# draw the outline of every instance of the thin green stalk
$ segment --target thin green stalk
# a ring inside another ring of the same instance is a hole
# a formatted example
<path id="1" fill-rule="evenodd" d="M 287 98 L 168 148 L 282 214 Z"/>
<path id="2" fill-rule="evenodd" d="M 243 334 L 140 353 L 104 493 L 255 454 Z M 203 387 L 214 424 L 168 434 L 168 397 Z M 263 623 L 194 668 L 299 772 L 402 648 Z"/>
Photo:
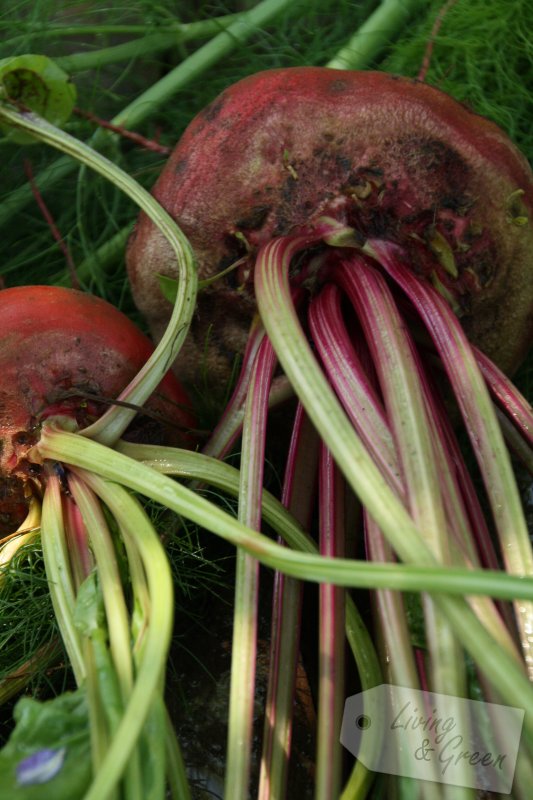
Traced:
<path id="1" fill-rule="evenodd" d="M 255 697 L 255 680 L 257 652 L 257 630 L 259 562 L 244 551 L 238 551 L 235 577 L 234 630 L 232 638 L 231 677 L 225 774 L 225 795 L 240 800 L 248 797 L 251 765 L 253 737 L 253 716 Z"/>
<path id="2" fill-rule="evenodd" d="M 150 619 L 150 599 L 149 588 L 146 578 L 141 555 L 138 548 L 133 540 L 127 536 L 127 532 L 123 531 L 119 523 L 119 529 L 124 541 L 128 564 L 131 585 L 132 597 L 131 630 L 133 656 L 136 664 L 142 651 Z"/>
<path id="3" fill-rule="evenodd" d="M 140 659 L 135 683 L 129 702 L 108 750 L 106 757 L 84 800 L 104 800 L 120 780 L 154 702 L 160 702 L 162 680 L 172 632 L 173 610 L 173 588 L 168 560 L 158 537 L 145 513 L 137 501 L 120 486 L 110 483 L 91 473 L 80 473 L 84 480 L 108 507 L 129 537 L 134 540 L 140 551 L 150 590 L 151 606 L 150 621 Z"/>
<path id="4" fill-rule="evenodd" d="M 114 117 L 110 122 L 116 126 L 124 126 L 134 129 L 171 99 L 179 91 L 235 49 L 241 45 L 259 29 L 268 23 L 285 8 L 289 6 L 292 0 L 264 0 L 256 6 L 242 15 L 224 31 L 220 33 L 139 96 Z M 36 186 L 42 194 L 72 172 L 76 165 L 69 159 L 58 159 L 35 177 Z M 31 187 L 25 184 L 9 194 L 0 208 L 0 227 L 12 221 L 13 215 L 21 211 L 33 198 Z M 97 149 L 111 134 L 99 129 L 91 139 L 91 145 Z"/>
<path id="5" fill-rule="evenodd" d="M 83 143 L 34 114 L 15 110 L 0 102 L 0 118 L 40 140 L 64 152 L 109 180 L 133 200 L 151 219 L 169 243 L 175 254 L 179 271 L 177 295 L 171 318 L 159 345 L 140 371 L 118 398 L 137 406 L 142 406 L 158 386 L 179 352 L 187 333 L 195 307 L 197 286 L 197 276 L 194 255 L 187 239 L 172 219 L 153 197 L 134 180 L 110 161 Z M 114 405 L 82 433 L 103 443 L 112 444 L 119 438 L 136 414 L 136 410 Z"/>
<path id="6" fill-rule="evenodd" d="M 263 0 L 248 11 L 240 14 L 230 26 L 192 54 L 170 73 L 151 87 L 129 105 L 112 120 L 114 125 L 124 125 L 130 128 L 134 128 L 151 113 L 165 103 L 179 90 L 242 44 L 291 4 L 295 0 Z"/>
<path id="7" fill-rule="evenodd" d="M 148 715 L 142 732 L 141 743 L 143 747 L 145 756 L 143 764 L 146 779 L 140 788 L 142 800 L 166 800 L 166 776 L 168 771 L 166 762 L 167 748 L 167 714 L 164 699 L 164 675 L 163 673 L 161 690 L 154 699 Z"/>
<path id="8" fill-rule="evenodd" d="M 160 20 L 158 24 L 154 23 L 149 27 L 145 24 L 116 24 L 96 23 L 92 25 L 55 25 L 46 29 L 46 34 L 51 37 L 62 36 L 68 37 L 79 36 L 129 35 L 142 37 L 146 34 L 147 30 L 163 32 L 163 26 Z M 233 15 L 227 15 L 189 23 L 168 23 L 165 19 L 164 30 L 183 31 L 196 38 L 196 34 L 191 32 L 198 26 L 198 38 L 203 34 L 203 30 L 209 28 L 211 22 L 215 23 Z M 32 35 L 42 33 L 42 27 L 24 23 L 20 20 L 18 24 L 19 30 L 25 31 L 25 33 L 3 41 L 4 46 L 11 45 Z M 0 30 L 6 28 L 6 24 L 0 24 Z"/>
<path id="9" fill-rule="evenodd" d="M 96 774 L 105 758 L 105 754 L 109 743 L 109 719 L 113 712 L 105 708 L 96 676 L 97 669 L 93 644 L 89 639 L 85 638 L 82 645 L 87 673 L 85 687 L 87 698 L 89 727 L 91 747 L 92 774 Z M 117 800 L 115 795 L 111 800 Z"/>
<path id="10" fill-rule="evenodd" d="M 244 409 L 246 397 L 249 390 L 251 376 L 255 359 L 265 333 L 258 316 L 254 316 L 248 335 L 239 378 L 229 401 L 226 405 L 223 413 L 202 452 L 206 455 L 221 458 L 226 455 L 232 444 L 238 436 L 242 427 L 244 416 Z"/>
<path id="11" fill-rule="evenodd" d="M 386 663 L 386 673 L 383 680 L 398 686 L 410 687 L 416 690 L 421 690 L 419 677 L 411 642 L 411 635 L 403 596 L 396 592 L 379 590 L 375 594 L 375 606 L 382 639 L 382 663 Z M 366 541 L 368 553 L 373 560 L 393 562 L 394 556 L 392 549 L 370 515 L 365 511 L 365 521 Z M 442 796 L 441 789 L 438 784 L 428 781 L 420 789 L 420 797 L 426 800 L 439 800 Z"/>
<path id="12" fill-rule="evenodd" d="M 149 624 L 151 604 L 149 588 L 140 550 L 135 540 L 128 535 L 128 530 L 123 528 L 120 518 L 116 522 L 123 542 L 127 560 L 129 584 L 132 592 L 130 629 L 131 647 L 134 663 L 138 662 L 143 646 L 145 635 Z M 83 472 L 71 467 L 69 474 L 77 477 L 79 482 L 83 485 Z M 101 562 L 106 560 L 105 548 L 100 548 Z M 113 560 L 115 556 L 109 555 L 109 559 Z M 113 602 L 112 595 L 108 599 Z"/>
<path id="13" fill-rule="evenodd" d="M 346 592 L 345 620 L 346 624 L 346 637 L 356 663 L 361 684 L 361 689 L 364 691 L 382 683 L 382 673 L 375 647 L 375 643 L 363 621 L 351 596 Z M 364 800 L 374 781 L 376 775 L 371 772 L 358 760 L 355 764 L 347 783 L 342 792 L 339 800 Z"/>
<path id="14" fill-rule="evenodd" d="M 102 715 L 107 723 L 106 735 L 98 742 L 100 753 L 98 764 L 98 769 L 103 762 L 111 739 L 118 729 L 123 709 L 119 684 L 115 670 L 107 645 L 107 630 L 104 623 L 87 635 L 92 649 L 91 660 L 91 666 L 88 670 L 88 682 L 91 686 L 93 695 Z M 96 739 L 100 738 L 97 726 L 95 731 L 91 730 L 91 734 Z M 128 795 L 128 799 L 133 798 L 139 798 L 138 790 L 132 795 Z"/>
<path id="15" fill-rule="evenodd" d="M 122 700 L 126 702 L 131 693 L 133 682 L 133 666 L 130 648 L 129 618 L 115 551 L 109 530 L 100 505 L 91 490 L 75 474 L 69 476 L 69 488 L 76 503 L 80 510 L 89 534 L 92 548 L 95 556 L 101 590 L 105 607 L 110 647 L 121 690 Z"/>
<path id="16" fill-rule="evenodd" d="M 98 639 L 93 633 L 91 637 L 96 659 L 105 667 L 109 659 L 107 639 L 108 638 L 112 664 L 107 667 L 116 677 L 117 687 L 120 697 L 120 712 L 110 726 L 112 734 L 116 732 L 122 711 L 130 698 L 133 687 L 133 667 L 129 618 L 115 551 L 108 526 L 99 503 L 93 492 L 73 473 L 69 478 L 69 488 L 82 516 L 89 535 L 96 562 L 105 611 L 107 631 L 104 639 L 100 631 Z M 140 753 L 136 750 L 130 755 L 125 778 L 128 800 L 141 800 L 142 796 Z M 111 707 L 111 703 L 107 702 L 103 704 L 106 711 Z"/>
<path id="17" fill-rule="evenodd" d="M 239 14 L 230 14 L 190 23 L 167 25 L 158 32 L 145 35 L 140 38 L 119 44 L 84 52 L 75 53 L 56 58 L 55 63 L 68 73 L 100 68 L 105 65 L 133 59 L 166 50 L 174 46 L 198 39 L 211 37 L 226 29 L 238 18 Z M 75 36 L 82 35 L 81 31 L 77 29 Z M 142 34 L 142 29 L 135 31 Z M 54 31 L 47 31 L 53 35 Z"/>
<path id="18" fill-rule="evenodd" d="M 367 588 L 383 588 L 410 591 L 440 591 L 460 595 L 487 595 L 503 599 L 521 598 L 533 600 L 533 581 L 521 579 L 503 572 L 439 566 L 377 563 L 347 559 L 305 558 L 305 566 L 302 570 L 296 565 L 303 555 L 316 553 L 316 544 L 273 495 L 263 490 L 263 515 L 266 522 L 294 549 L 301 551 L 300 556 L 243 526 L 196 494 L 191 497 L 193 519 L 207 528 L 213 511 L 217 520 L 221 520 L 219 510 L 225 520 L 233 521 L 235 527 L 227 531 L 218 525 L 216 532 L 237 546 L 243 546 L 255 553 L 259 549 L 251 542 L 260 542 L 262 561 L 289 574 L 309 580 L 335 583 L 339 585 Z M 51 442 L 47 431 L 43 453 L 54 455 L 61 453 L 64 459 L 73 463 L 82 461 L 81 466 L 89 468 L 91 457 L 97 460 L 103 474 L 113 480 L 128 477 L 128 484 L 141 494 L 148 493 L 153 470 L 209 484 L 236 497 L 239 489 L 239 471 L 230 465 L 201 454 L 175 448 L 133 444 L 120 441 L 118 449 L 129 457 L 112 466 L 118 453 L 111 454 L 111 459 L 99 448 L 87 454 L 82 453 L 72 434 L 54 433 Z M 153 480 L 150 495 L 164 504 L 163 496 L 173 494 L 169 487 L 175 487 L 177 495 L 189 491 L 184 487 L 169 480 L 156 488 Z M 148 469 L 137 476 L 130 459 L 142 460 Z M 58 445 L 52 444 L 55 437 L 61 437 Z"/>
<path id="19" fill-rule="evenodd" d="M 49 474 L 42 508 L 41 537 L 43 553 L 53 606 L 60 631 L 73 671 L 78 687 L 82 684 L 87 676 L 81 639 L 74 622 L 73 611 L 76 599 L 70 569 L 69 558 L 65 542 L 65 535 L 61 505 L 61 491 L 58 477 Z"/>
<path id="20" fill-rule="evenodd" d="M 285 797 L 291 749 L 296 676 L 299 658 L 300 624 L 302 605 L 302 582 L 276 571 L 274 583 L 268 682 L 263 732 L 259 787 L 256 800 L 268 800 L 272 797 Z"/>
<path id="21" fill-rule="evenodd" d="M 240 549 L 237 554 L 235 593 L 228 736 L 225 782 L 225 795 L 236 800 L 248 798 L 253 738 L 253 723 L 255 696 L 255 679 L 257 648 L 259 561 Z M 241 453 L 238 518 L 243 524 L 255 530 L 261 530 L 261 502 L 265 457 L 265 444 L 269 389 L 276 362 L 270 343 L 265 337 L 261 342 L 253 365 L 245 406 Z"/>
<path id="22" fill-rule="evenodd" d="M 354 70 L 367 68 L 386 47 L 399 35 L 406 25 L 410 17 L 425 4 L 422 0 L 383 0 L 377 8 L 364 22 L 346 45 L 327 63 L 327 67 L 335 69 L 347 69 Z"/>

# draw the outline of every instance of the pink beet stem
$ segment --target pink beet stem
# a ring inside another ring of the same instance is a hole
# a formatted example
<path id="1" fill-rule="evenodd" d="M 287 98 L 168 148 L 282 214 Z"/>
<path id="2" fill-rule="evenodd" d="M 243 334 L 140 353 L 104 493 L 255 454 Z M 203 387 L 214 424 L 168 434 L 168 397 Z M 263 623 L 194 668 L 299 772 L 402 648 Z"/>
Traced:
<path id="1" fill-rule="evenodd" d="M 344 663 L 345 589 L 329 584 L 321 584 L 319 592 L 319 682 L 317 739 L 316 797 L 338 797 L 340 791 L 342 754 L 338 733 L 340 729 L 344 702 Z M 343 557 L 344 553 L 345 522 L 344 517 L 344 480 L 326 447 L 323 443 L 320 450 L 319 473 L 319 551 L 325 556 Z"/>
<path id="2" fill-rule="evenodd" d="M 491 392 L 505 413 L 531 447 L 533 447 L 533 409 L 526 399 L 499 368 L 483 353 L 479 349 L 474 347 L 473 351 L 476 359 Z"/>
<path id="3" fill-rule="evenodd" d="M 298 657 L 302 600 L 302 583 L 276 571 L 274 583 L 269 678 L 265 708 L 265 720 L 258 800 L 266 800 L 271 797 L 284 797 L 292 736 L 292 721 Z M 318 445 L 318 438 L 305 414 L 302 406 L 298 403 L 287 459 L 282 495 L 282 502 L 305 529 L 309 529 L 314 507 Z"/>
<path id="4" fill-rule="evenodd" d="M 264 338 L 265 333 L 258 317 L 255 317 L 252 323 L 245 350 L 241 369 L 238 380 L 231 397 L 209 440 L 203 449 L 204 454 L 221 459 L 227 454 L 239 435 L 242 427 L 242 412 L 249 386 L 252 372 L 257 352 Z"/>
<path id="5" fill-rule="evenodd" d="M 228 797 L 240 797 L 248 794 L 250 777 L 257 648 L 259 561 L 240 549 L 237 555 L 229 717 L 225 790 Z M 255 530 L 261 531 L 263 477 L 264 471 L 266 426 L 270 386 L 277 359 L 269 340 L 265 337 L 261 339 L 252 368 L 248 393 L 246 397 L 241 455 L 238 520 Z"/>
<path id="6" fill-rule="evenodd" d="M 512 574 L 533 576 L 533 555 L 519 495 L 509 457 L 484 379 L 477 365 L 475 356 L 460 324 L 447 303 L 430 285 L 415 278 L 403 261 L 403 253 L 397 246 L 378 240 L 368 241 L 368 249 L 406 293 L 417 308 L 437 348 L 458 402 L 484 480 L 498 533 L 503 557 L 508 571 Z M 521 643 L 529 674 L 533 677 L 533 603 L 515 603 L 515 611 L 521 635 Z"/>
<path id="7" fill-rule="evenodd" d="M 314 343 L 328 377 L 344 407 L 349 418 L 379 467 L 397 493 L 401 494 L 403 490 L 393 440 L 382 403 L 367 376 L 350 340 L 341 312 L 341 300 L 339 288 L 333 285 L 326 285 L 321 292 L 312 302 L 309 309 L 309 324 Z"/>

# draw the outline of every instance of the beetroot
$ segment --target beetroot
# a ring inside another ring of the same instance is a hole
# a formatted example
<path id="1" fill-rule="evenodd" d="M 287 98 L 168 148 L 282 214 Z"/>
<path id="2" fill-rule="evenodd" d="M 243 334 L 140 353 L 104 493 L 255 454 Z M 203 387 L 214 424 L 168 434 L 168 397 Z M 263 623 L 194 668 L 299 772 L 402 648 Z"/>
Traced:
<path id="1" fill-rule="evenodd" d="M 183 228 L 197 254 L 201 279 L 214 275 L 247 253 L 242 265 L 201 293 L 192 332 L 179 363 L 178 374 L 189 381 L 195 377 L 208 339 L 208 368 L 213 384 L 225 379 L 236 352 L 242 351 L 254 304 L 251 276 L 256 249 L 270 239 L 327 214 L 353 226 L 362 236 L 393 240 L 408 251 L 413 271 L 428 276 L 452 302 L 470 339 L 507 372 L 513 372 L 532 339 L 533 282 L 531 276 L 533 232 L 528 220 L 533 202 L 533 180 L 527 162 L 500 129 L 439 90 L 416 81 L 376 72 L 348 72 L 309 67 L 268 71 L 246 78 L 225 91 L 194 119 L 174 151 L 152 192 Z M 162 298 L 156 274 L 175 276 L 174 258 L 162 236 L 142 214 L 128 248 L 128 267 L 136 302 L 158 339 L 170 314 L 170 305 Z"/>
<path id="2" fill-rule="evenodd" d="M 27 459 L 28 452 L 39 438 L 40 422 L 53 415 L 71 416 L 82 427 L 99 417 L 136 374 L 153 351 L 152 345 L 127 317 L 103 300 L 82 292 L 50 286 L 28 286 L 0 291 L 0 314 L 3 330 L 0 346 L 0 372 L 2 379 L 0 390 L 0 532 L 9 533 L 15 529 L 26 513 L 26 485 L 29 480 L 38 485 L 41 479 L 41 468 Z M 171 423 L 175 441 L 194 423 L 186 409 L 189 403 L 184 391 L 173 376 L 166 376 L 148 406 L 160 419 L 149 418 L 150 437 L 160 438 L 165 423 Z"/>

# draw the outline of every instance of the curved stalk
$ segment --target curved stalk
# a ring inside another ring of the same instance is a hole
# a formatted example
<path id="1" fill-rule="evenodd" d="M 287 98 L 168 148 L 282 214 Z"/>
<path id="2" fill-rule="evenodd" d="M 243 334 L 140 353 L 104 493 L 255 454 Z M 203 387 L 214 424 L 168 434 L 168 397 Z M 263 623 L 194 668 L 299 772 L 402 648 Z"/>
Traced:
<path id="1" fill-rule="evenodd" d="M 225 456 L 239 435 L 243 423 L 245 399 L 249 389 L 252 371 L 256 356 L 265 335 L 264 329 L 261 324 L 259 319 L 256 315 L 252 322 L 248 336 L 241 369 L 237 383 L 229 401 L 225 406 L 223 413 L 203 450 L 204 454 L 221 459 Z"/>
<path id="2" fill-rule="evenodd" d="M 0 103 L 0 119 L 31 134 L 37 139 L 64 152 L 109 180 L 131 198 L 150 218 L 170 244 L 176 256 L 179 272 L 177 295 L 172 315 L 164 335 L 153 354 L 141 370 L 121 394 L 118 399 L 141 407 L 157 387 L 177 356 L 187 334 L 196 303 L 197 277 L 194 255 L 187 239 L 172 219 L 153 197 L 134 180 L 114 164 L 86 145 L 33 113 L 19 111 Z M 105 444 L 112 444 L 120 437 L 136 414 L 136 410 L 115 406 L 107 411 L 92 425 L 82 431 L 83 435 L 93 438 Z"/>
<path id="3" fill-rule="evenodd" d="M 106 504 L 119 523 L 123 534 L 135 541 L 141 556 L 150 591 L 151 603 L 150 623 L 147 630 L 143 648 L 139 658 L 136 679 L 122 718 L 99 770 L 84 800 L 100 800 L 111 792 L 121 777 L 154 703 L 158 705 L 162 689 L 162 681 L 172 632 L 173 612 L 173 588 L 168 560 L 158 537 L 145 513 L 136 500 L 120 486 L 111 484 L 92 473 L 79 471 L 78 475 Z"/>
<path id="4" fill-rule="evenodd" d="M 224 31 L 193 53 L 159 81 L 137 97 L 110 121 L 113 125 L 134 128 L 169 101 L 177 92 L 244 42 L 290 4 L 291 0 L 263 0 L 256 6 L 244 13 Z M 10 221 L 14 214 L 22 210 L 33 197 L 30 186 L 24 185 L 11 193 L 0 209 L 0 227 Z M 76 166 L 68 159 L 59 159 L 36 176 L 36 182 L 41 192 L 65 178 Z M 92 146 L 97 148 L 109 135 L 100 129 L 91 139 Z"/>
<path id="5" fill-rule="evenodd" d="M 504 574 L 440 568 L 430 563 L 414 566 L 390 564 L 373 564 L 346 559 L 333 559 L 290 550 L 279 546 L 263 535 L 251 530 L 219 508 L 163 475 L 129 458 L 89 440 L 82 441 L 79 436 L 45 427 L 39 446 L 43 457 L 61 460 L 89 470 L 97 463 L 100 475 L 112 481 L 118 482 L 157 501 L 245 550 L 267 565 L 291 575 L 313 581 L 371 588 L 388 588 L 430 592 L 450 621 L 461 643 L 479 664 L 481 669 L 508 704 L 526 709 L 526 734 L 533 739 L 533 694 L 530 684 L 521 669 L 507 653 L 499 651 L 492 636 L 488 634 L 473 614 L 465 601 L 452 595 L 503 594 L 492 583 L 518 586 L 513 597 L 533 598 L 533 581 L 523 581 Z M 486 660 L 486 652 L 494 653 L 494 658 Z M 199 478 L 205 481 L 207 476 L 203 473 Z"/>
<path id="6" fill-rule="evenodd" d="M 106 614 L 106 622 L 109 633 L 109 644 L 121 691 L 122 699 L 125 703 L 131 693 L 133 682 L 133 666 L 130 650 L 130 635 L 128 613 L 117 560 L 110 533 L 101 507 L 93 492 L 74 474 L 69 476 L 69 488 L 85 523 L 95 557 Z"/>
<path id="7" fill-rule="evenodd" d="M 506 376 L 484 353 L 474 347 L 473 352 L 479 367 L 492 394 L 511 422 L 515 425 L 521 436 L 529 446 L 533 448 L 533 409 L 531 405 Z"/>
<path id="8" fill-rule="evenodd" d="M 310 581 L 365 588 L 387 588 L 408 591 L 426 591 L 433 594 L 466 595 L 484 594 L 504 599 L 516 598 L 533 599 L 533 582 L 499 572 L 451 567 L 443 568 L 434 562 L 423 564 L 379 564 L 362 561 L 318 556 L 308 537 L 294 521 L 280 503 L 271 496 L 268 517 L 265 510 L 265 519 L 273 526 L 277 524 L 286 541 L 303 549 L 299 552 L 282 547 L 263 534 L 252 530 L 206 499 L 148 466 L 90 440 L 82 440 L 78 435 L 45 427 L 38 447 L 43 457 L 61 461 L 91 472 L 97 463 L 100 476 L 148 497 L 218 535 L 235 546 L 241 547 L 266 565 L 290 575 Z M 178 465 L 173 469 L 182 474 L 179 463 L 187 464 L 185 476 L 195 479 L 238 492 L 238 470 L 233 471 L 237 483 L 232 485 L 232 467 L 200 454 L 171 448 L 155 448 L 177 453 Z"/>
<path id="9" fill-rule="evenodd" d="M 158 32 L 150 33 L 133 40 L 119 44 L 86 52 L 78 52 L 55 59 L 55 63 L 68 73 L 98 68 L 106 65 L 136 58 L 170 49 L 174 46 L 198 39 L 211 37 L 225 30 L 239 17 L 236 13 L 190 23 L 166 25 Z M 118 31 L 122 33 L 144 34 L 146 30 L 141 27 L 133 30 Z M 83 35 L 84 30 L 81 25 L 79 29 L 71 28 L 75 36 Z M 59 28 L 50 32 L 53 34 L 66 33 Z"/>
<path id="10" fill-rule="evenodd" d="M 75 593 L 70 572 L 69 557 L 66 549 L 59 480 L 56 476 L 50 474 L 43 502 L 41 528 L 41 539 L 44 559 L 54 610 L 60 631 L 74 674 L 78 687 L 82 684 L 87 676 L 81 638 L 74 622 L 73 611 L 75 604 Z"/>
<path id="11" fill-rule="evenodd" d="M 144 37 L 148 27 L 144 24 L 96 24 L 76 25 L 60 24 L 47 29 L 46 34 L 54 37 L 59 36 L 71 37 L 76 36 L 84 36 L 127 35 Z M 190 38 L 200 38 L 204 35 L 211 35 L 218 32 L 218 27 L 235 15 L 224 15 L 224 16 L 188 23 L 165 24 L 165 30 L 171 30 L 173 35 L 180 34 Z M 33 33 L 42 33 L 41 28 L 36 29 L 32 24 L 25 25 L 19 20 L 19 29 L 26 32 L 4 41 L 3 45 L 7 47 L 24 40 Z M 158 30 L 158 25 L 154 23 L 148 30 Z"/>
<path id="12" fill-rule="evenodd" d="M 248 797 L 251 762 L 251 749 L 253 738 L 253 720 L 257 647 L 259 562 L 239 548 L 237 555 L 230 695 L 228 737 L 225 782 L 225 795 L 237 799 Z M 269 341 L 263 337 L 254 361 L 245 407 L 241 453 L 238 520 L 256 531 L 261 529 L 261 502 L 265 457 L 265 442 L 269 389 L 276 363 L 276 359 Z"/>
<path id="13" fill-rule="evenodd" d="M 384 564 L 370 564 L 344 559 L 333 559 L 294 551 L 281 547 L 263 535 L 253 531 L 210 502 L 150 468 L 93 441 L 45 426 L 38 447 L 43 457 L 61 461 L 90 470 L 98 463 L 99 474 L 151 498 L 244 549 L 266 565 L 307 580 L 350 586 L 358 585 L 373 588 L 397 588 L 429 591 L 451 622 L 458 637 L 465 648 L 479 664 L 481 669 L 509 704 L 527 709 L 526 725 L 533 738 L 533 691 L 522 670 L 506 652 L 499 652 L 493 637 L 489 635 L 470 610 L 466 602 L 452 594 L 470 595 L 481 589 L 480 593 L 494 595 L 494 588 L 489 580 L 478 581 L 473 576 L 481 576 L 474 571 L 439 568 L 432 559 L 413 567 Z M 533 580 L 516 582 L 520 588 L 514 595 L 533 597 Z M 487 572 L 480 575 L 499 584 L 512 580 L 512 576 Z M 486 660 L 486 652 L 494 653 L 496 657 Z M 439 587 L 445 594 L 438 595 Z"/>

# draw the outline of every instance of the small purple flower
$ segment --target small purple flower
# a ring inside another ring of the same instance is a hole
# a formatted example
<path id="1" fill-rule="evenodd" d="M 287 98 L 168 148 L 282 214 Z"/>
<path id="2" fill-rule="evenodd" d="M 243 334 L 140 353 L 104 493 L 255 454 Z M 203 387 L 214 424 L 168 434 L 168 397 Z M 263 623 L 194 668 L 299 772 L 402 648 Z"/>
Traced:
<path id="1" fill-rule="evenodd" d="M 57 775 L 63 764 L 66 753 L 66 747 L 58 749 L 43 749 L 25 758 L 19 762 L 16 768 L 17 778 L 17 782 L 19 786 L 25 786 L 45 783 Z"/>

